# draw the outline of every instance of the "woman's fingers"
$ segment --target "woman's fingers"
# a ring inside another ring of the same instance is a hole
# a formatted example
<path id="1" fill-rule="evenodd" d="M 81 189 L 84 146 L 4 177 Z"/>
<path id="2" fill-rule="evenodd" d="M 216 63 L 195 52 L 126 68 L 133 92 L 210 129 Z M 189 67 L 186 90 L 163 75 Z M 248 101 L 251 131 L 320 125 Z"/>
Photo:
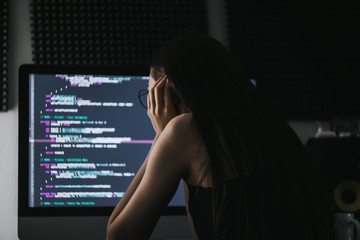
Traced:
<path id="1" fill-rule="evenodd" d="M 172 118 L 176 116 L 176 111 L 174 107 L 172 96 L 170 91 L 169 82 L 166 75 L 156 81 L 153 87 L 149 90 L 148 99 L 148 115 L 150 118 L 157 134 L 160 134 L 167 124 Z"/>
<path id="2" fill-rule="evenodd" d="M 148 111 L 149 113 L 152 112 L 156 105 L 154 95 L 153 89 L 150 89 L 148 93 L 147 100 L 148 98 Z"/>
<path id="3" fill-rule="evenodd" d="M 147 97 L 148 115 L 150 111 L 150 109 L 152 109 L 151 93 L 151 92 L 149 89 Z"/>
<path id="4" fill-rule="evenodd" d="M 160 98 L 163 96 L 163 93 L 161 93 L 161 85 L 159 90 L 159 86 L 167 76 L 164 75 L 157 80 L 154 85 L 149 91 L 147 99 L 148 105 L 148 115 L 150 114 L 154 115 L 158 113 L 161 108 L 159 108 L 159 103 L 163 105 L 162 106 L 164 105 L 163 102 L 165 100 Z"/>

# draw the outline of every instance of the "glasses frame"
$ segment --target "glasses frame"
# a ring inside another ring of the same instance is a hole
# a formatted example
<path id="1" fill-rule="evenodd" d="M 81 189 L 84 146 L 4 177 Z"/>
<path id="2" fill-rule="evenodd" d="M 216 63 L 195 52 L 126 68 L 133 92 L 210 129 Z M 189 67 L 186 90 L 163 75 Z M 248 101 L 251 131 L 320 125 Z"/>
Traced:
<path id="1" fill-rule="evenodd" d="M 145 94 L 147 96 L 149 92 L 147 89 L 140 89 L 138 93 L 138 98 L 141 105 L 146 109 L 148 109 L 147 102 L 147 97 L 146 99 L 146 103 L 143 103 L 142 98 Z"/>

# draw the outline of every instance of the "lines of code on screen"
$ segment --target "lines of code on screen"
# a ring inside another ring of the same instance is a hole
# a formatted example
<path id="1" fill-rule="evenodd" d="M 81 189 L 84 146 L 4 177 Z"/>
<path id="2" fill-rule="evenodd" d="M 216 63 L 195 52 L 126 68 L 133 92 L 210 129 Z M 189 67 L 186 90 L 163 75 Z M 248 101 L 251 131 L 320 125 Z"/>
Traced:
<path id="1" fill-rule="evenodd" d="M 30 99 L 29 118 L 29 207 L 66 207 L 99 206 L 115 206 L 126 190 L 145 158 L 149 150 L 155 134 L 146 111 L 140 104 L 138 98 L 138 90 L 147 87 L 148 77 L 144 76 L 108 76 L 57 74 L 59 75 L 31 74 L 29 78 L 29 95 Z"/>

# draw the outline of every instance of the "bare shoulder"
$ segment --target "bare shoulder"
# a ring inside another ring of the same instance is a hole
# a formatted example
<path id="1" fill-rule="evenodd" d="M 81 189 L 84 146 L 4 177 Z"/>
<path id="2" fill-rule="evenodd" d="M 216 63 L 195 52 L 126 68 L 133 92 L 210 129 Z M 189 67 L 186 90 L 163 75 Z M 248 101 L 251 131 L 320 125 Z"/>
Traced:
<path id="1" fill-rule="evenodd" d="M 208 157 L 206 149 L 191 113 L 182 114 L 172 119 L 167 125 L 160 137 L 158 147 L 160 147 L 165 151 L 171 152 L 171 157 L 174 162 L 178 163 L 178 169 L 183 169 L 182 174 L 182 178 L 186 181 L 191 183 L 194 185 L 198 185 L 211 186 L 211 183 L 205 182 L 209 179 L 202 180 L 204 168 L 202 167 L 207 163 Z"/>
<path id="2" fill-rule="evenodd" d="M 191 149 L 193 141 L 191 130 L 191 122 L 192 116 L 190 115 L 183 114 L 174 118 L 168 123 L 163 131 L 159 137 L 151 153 L 149 160 L 148 169 L 154 169 L 154 168 L 150 166 L 156 166 L 155 170 L 160 168 L 164 171 L 172 172 L 173 174 L 178 176 L 181 178 L 188 175 L 192 159 L 192 153 Z M 171 162 L 171 164 L 167 163 Z"/>
<path id="3" fill-rule="evenodd" d="M 208 163 L 208 155 L 205 146 L 203 142 L 199 131 L 196 125 L 191 113 L 187 113 L 178 116 L 172 119 L 168 124 L 164 130 L 164 138 L 168 139 L 169 146 L 167 145 L 168 149 L 172 149 L 175 156 L 181 157 L 180 162 L 184 164 L 185 173 L 181 176 L 185 181 L 190 183 L 194 185 L 200 185 L 206 187 L 212 186 L 211 176 L 207 175 L 202 179 L 205 170 L 204 166 Z"/>
<path id="4" fill-rule="evenodd" d="M 193 118 L 193 117 L 192 113 L 185 113 L 181 114 L 173 118 L 169 123 L 173 122 L 172 123 L 174 124 L 175 123 L 185 124 L 183 123 L 190 123 Z"/>
<path id="5" fill-rule="evenodd" d="M 168 147 L 172 145 L 174 150 L 182 151 L 184 153 L 190 146 L 194 145 L 194 141 L 198 141 L 197 133 L 194 121 L 192 121 L 193 117 L 191 113 L 182 114 L 177 116 L 170 121 L 165 128 L 160 137 L 162 142 L 166 142 Z"/>
<path id="6" fill-rule="evenodd" d="M 190 113 L 183 113 L 185 114 L 181 114 L 172 119 L 168 124 L 166 128 L 168 128 L 175 132 L 176 133 L 187 133 L 188 131 L 192 131 L 195 126 L 194 127 L 193 119 L 193 115 Z"/>

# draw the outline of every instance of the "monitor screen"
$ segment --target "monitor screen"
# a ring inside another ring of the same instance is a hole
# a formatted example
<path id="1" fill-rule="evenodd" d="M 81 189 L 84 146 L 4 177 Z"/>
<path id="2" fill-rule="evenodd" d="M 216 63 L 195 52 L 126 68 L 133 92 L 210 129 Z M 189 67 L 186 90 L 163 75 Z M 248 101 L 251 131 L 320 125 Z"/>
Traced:
<path id="1" fill-rule="evenodd" d="M 19 72 L 19 216 L 109 216 L 112 210 L 122 197 L 146 157 L 155 136 L 155 132 L 147 115 L 147 109 L 140 104 L 138 92 L 142 89 L 147 89 L 149 77 L 149 68 L 139 67 L 61 67 L 22 65 Z M 185 214 L 185 202 L 181 185 L 167 208 L 165 214 Z"/>

